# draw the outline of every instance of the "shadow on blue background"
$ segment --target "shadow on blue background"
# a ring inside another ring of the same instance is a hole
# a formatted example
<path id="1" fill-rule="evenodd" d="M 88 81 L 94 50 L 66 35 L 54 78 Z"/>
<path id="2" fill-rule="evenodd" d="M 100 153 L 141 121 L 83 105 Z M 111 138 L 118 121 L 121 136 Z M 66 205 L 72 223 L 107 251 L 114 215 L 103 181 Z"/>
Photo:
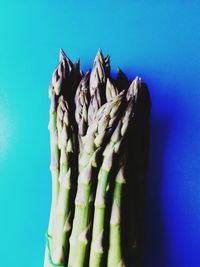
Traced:
<path id="1" fill-rule="evenodd" d="M 47 129 L 49 104 L 48 97 L 48 87 L 52 72 L 58 61 L 59 48 L 62 47 L 74 62 L 79 56 L 84 71 L 90 66 L 99 47 L 111 56 L 112 71 L 119 65 L 131 78 L 139 74 L 146 82 L 150 91 L 152 100 L 150 153 L 147 193 L 146 198 L 144 267 L 200 267 L 200 261 L 200 184 L 199 180 L 200 168 L 200 114 L 199 110 L 200 96 L 199 84 L 200 56 L 199 50 L 200 42 L 200 30 L 199 1 L 127 1 L 72 1 L 9 1 L 1 0 L 0 5 L 0 129 L 0 206 L 1 213 L 0 224 L 0 250 L 1 266 L 42 266 L 45 241 L 45 233 L 47 228 L 51 198 L 51 179 L 49 169 L 49 134 Z"/>
<path id="2" fill-rule="evenodd" d="M 162 118 L 159 118 L 151 116 L 151 130 L 150 147 L 151 151 L 149 159 L 149 164 L 147 180 L 146 187 L 147 194 L 146 201 L 146 210 L 145 217 L 146 221 L 145 226 L 145 244 L 144 248 L 146 256 L 144 259 L 144 266 L 159 266 L 166 267 L 170 266 L 168 250 L 166 244 L 166 236 L 164 220 L 163 213 L 162 198 L 161 193 L 162 185 L 164 177 L 164 158 L 165 148 L 167 144 L 167 140 L 170 130 L 170 118 L 161 115 Z M 163 263 L 163 258 L 165 260 Z M 153 222 L 155 223 L 148 223 Z"/>

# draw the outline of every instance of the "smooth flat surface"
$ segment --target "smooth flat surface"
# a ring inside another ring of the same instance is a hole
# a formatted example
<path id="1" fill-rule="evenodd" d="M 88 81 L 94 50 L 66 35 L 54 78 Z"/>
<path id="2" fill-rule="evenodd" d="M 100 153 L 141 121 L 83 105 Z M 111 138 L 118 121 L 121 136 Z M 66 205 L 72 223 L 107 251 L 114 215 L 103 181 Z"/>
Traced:
<path id="1" fill-rule="evenodd" d="M 200 30 L 199 1 L 38 1 L 0 1 L 0 6 L 0 204 L 0 266 L 39 267 L 43 265 L 45 234 L 48 222 L 51 197 L 51 181 L 49 169 L 49 134 L 47 129 L 49 104 L 48 97 L 48 87 L 52 72 L 58 61 L 59 47 L 63 48 L 73 61 L 80 57 L 83 70 L 91 66 L 98 47 L 102 48 L 104 54 L 110 53 L 113 72 L 118 65 L 132 78 L 139 74 L 147 83 L 151 94 L 152 102 L 151 125 L 151 139 L 146 216 L 145 245 L 145 267 L 200 267 L 200 179 L 200 87 Z"/>

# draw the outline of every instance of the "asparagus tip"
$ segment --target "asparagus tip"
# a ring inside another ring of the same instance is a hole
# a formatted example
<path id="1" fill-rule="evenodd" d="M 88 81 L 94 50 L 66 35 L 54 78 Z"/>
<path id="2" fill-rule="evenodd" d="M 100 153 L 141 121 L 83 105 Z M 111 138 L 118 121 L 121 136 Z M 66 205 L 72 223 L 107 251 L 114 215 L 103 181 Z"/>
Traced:
<path id="1" fill-rule="evenodd" d="M 79 69 L 80 69 L 80 58 L 78 58 L 74 64 L 74 66 L 78 67 L 76 68 Z"/>
<path id="2" fill-rule="evenodd" d="M 63 49 L 61 48 L 60 47 L 59 58 L 61 62 L 62 60 L 62 59 L 67 57 Z"/>
<path id="3" fill-rule="evenodd" d="M 60 62 L 62 62 L 64 59 L 68 64 L 71 69 L 72 69 L 73 65 L 73 64 L 69 58 L 68 58 L 66 54 L 62 48 L 60 48 L 59 57 Z"/>
<path id="4" fill-rule="evenodd" d="M 141 78 L 138 76 L 136 76 L 134 80 L 132 82 L 128 89 L 127 94 L 127 100 L 131 100 L 130 99 L 135 97 L 136 100 L 137 96 L 139 87 L 140 89 L 141 82 Z"/>

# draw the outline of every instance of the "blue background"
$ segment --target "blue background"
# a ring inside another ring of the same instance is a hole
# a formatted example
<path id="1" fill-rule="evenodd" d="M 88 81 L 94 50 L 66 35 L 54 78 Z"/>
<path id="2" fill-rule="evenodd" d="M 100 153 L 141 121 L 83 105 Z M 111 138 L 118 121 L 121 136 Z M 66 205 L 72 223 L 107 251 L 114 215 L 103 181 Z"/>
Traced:
<path id="1" fill-rule="evenodd" d="M 145 267 L 200 267 L 200 261 L 200 111 L 199 107 L 200 97 L 200 30 L 199 1 L 88 1 L 1 1 L 0 6 L 0 202 L 0 266 L 38 267 L 43 265 L 43 259 L 45 240 L 44 236 L 47 228 L 51 198 L 51 181 L 49 167 L 49 134 L 47 128 L 49 110 L 48 87 L 52 72 L 58 61 L 59 47 L 63 48 L 72 60 L 80 59 L 83 71 L 90 67 L 98 48 L 102 47 L 104 54 L 110 54 L 113 72 L 119 66 L 132 78 L 139 74 L 148 84 L 152 100 L 151 125 L 151 139 L 146 212 L 145 240 Z"/>

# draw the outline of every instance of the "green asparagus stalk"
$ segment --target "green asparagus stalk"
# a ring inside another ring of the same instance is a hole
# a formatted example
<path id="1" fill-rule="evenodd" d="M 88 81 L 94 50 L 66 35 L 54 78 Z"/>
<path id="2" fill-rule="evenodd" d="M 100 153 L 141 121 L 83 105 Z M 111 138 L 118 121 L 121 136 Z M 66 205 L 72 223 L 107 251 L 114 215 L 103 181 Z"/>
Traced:
<path id="1" fill-rule="evenodd" d="M 58 96 L 57 96 L 53 86 L 50 86 L 49 91 L 49 96 L 51 101 L 50 110 L 50 119 L 49 126 L 50 136 L 51 156 L 51 161 L 50 168 L 52 176 L 52 199 L 50 215 L 48 230 L 48 236 L 50 240 L 50 249 L 52 249 L 51 246 L 51 241 L 53 234 L 53 229 L 57 199 L 59 187 L 58 183 L 59 173 L 59 164 L 60 152 L 58 146 L 57 128 L 56 123 L 58 99 Z M 48 257 L 48 250 L 47 245 L 45 249 L 45 254 L 44 267 L 49 267 L 50 265 Z"/>
<path id="2" fill-rule="evenodd" d="M 51 157 L 50 169 L 52 176 L 52 200 L 48 230 L 48 235 L 50 242 L 50 250 L 52 250 L 52 243 L 53 231 L 55 220 L 55 212 L 56 208 L 59 189 L 59 181 L 58 183 L 59 175 L 59 169 L 60 151 L 58 145 L 57 117 L 57 109 L 59 96 L 62 94 L 63 88 L 67 78 L 72 70 L 72 64 L 70 60 L 66 56 L 62 50 L 60 50 L 60 61 L 58 65 L 53 73 L 51 82 L 49 87 L 50 109 L 50 119 L 48 129 L 49 127 L 50 135 Z M 48 250 L 46 246 L 45 253 L 45 261 L 44 266 L 47 267 L 49 266 L 49 261 L 47 255 Z"/>
<path id="3" fill-rule="evenodd" d="M 120 94 L 111 101 L 102 106 L 99 110 L 97 116 L 96 120 L 89 126 L 86 136 L 86 140 L 84 146 L 83 152 L 81 156 L 80 161 L 81 168 L 78 179 L 78 186 L 77 193 L 75 201 L 75 216 L 74 216 L 72 232 L 70 239 L 70 249 L 68 267 L 79 267 L 88 266 L 88 258 L 89 254 L 90 234 L 92 222 L 92 214 L 93 198 L 94 198 L 92 189 L 94 182 L 94 178 L 93 173 L 94 169 L 97 165 L 96 159 L 100 149 L 105 145 L 105 142 L 117 120 L 121 110 L 124 97 L 124 94 Z"/>
<path id="4" fill-rule="evenodd" d="M 98 181 L 96 194 L 95 201 L 94 222 L 92 234 L 92 242 L 90 256 L 90 267 L 99 267 L 103 266 L 103 260 L 104 260 L 103 256 L 104 250 L 103 241 L 103 237 L 105 225 L 105 217 L 106 199 L 107 187 L 109 186 L 109 182 L 112 168 L 115 157 L 119 152 L 122 142 L 125 136 L 131 119 L 134 113 L 134 102 L 132 96 L 131 98 L 131 93 L 137 94 L 138 87 L 135 80 L 131 85 L 131 87 L 129 90 L 127 107 L 116 128 L 111 137 L 110 141 L 106 147 L 103 154 L 104 158 L 98 177 Z"/>
<path id="5" fill-rule="evenodd" d="M 150 101 L 149 94 L 147 88 L 143 82 L 141 82 L 141 87 L 137 96 L 137 101 L 135 114 L 134 121 L 133 121 L 128 134 L 129 140 L 126 148 L 127 164 L 127 182 L 125 192 L 125 196 L 126 196 L 123 200 L 123 225 L 125 225 L 125 229 L 123 226 L 123 239 L 125 242 L 126 246 L 123 251 L 128 266 L 142 266 L 143 259 L 144 231 L 144 196 L 145 180 L 147 168 L 148 143 L 149 131 L 149 123 Z M 128 200 L 133 199 L 133 202 Z"/>
<path id="6" fill-rule="evenodd" d="M 68 249 L 69 245 L 69 235 L 71 227 L 71 222 L 70 217 L 72 205 L 71 204 L 72 198 L 71 194 L 72 174 L 72 162 L 74 150 L 74 146 L 72 136 L 74 134 L 74 130 L 70 121 L 70 117 L 68 104 L 64 99 L 62 95 L 59 99 L 59 104 L 57 110 L 57 118 L 58 140 L 58 146 L 60 150 L 60 163 L 59 186 L 59 192 L 57 204 L 56 209 L 55 218 L 56 224 L 54 229 L 53 244 L 53 248 L 52 259 L 55 264 L 65 264 Z"/>
<path id="7" fill-rule="evenodd" d="M 113 195 L 113 199 L 111 211 L 110 225 L 109 236 L 109 247 L 108 252 L 107 267 L 125 267 L 125 263 L 124 262 L 122 252 L 122 241 L 121 236 L 122 232 L 121 225 L 121 213 L 122 205 L 123 189 L 126 182 L 125 165 L 125 159 L 120 160 L 120 166 L 119 170 L 115 179 L 114 191 Z"/>
<path id="8" fill-rule="evenodd" d="M 49 95 L 51 103 L 50 108 L 50 118 L 49 127 L 50 133 L 51 155 L 51 162 L 50 167 L 52 174 L 52 213 L 50 214 L 54 213 L 59 189 L 58 181 L 59 173 L 59 162 L 60 152 L 58 147 L 57 120 L 57 109 L 59 96 L 63 94 L 62 93 L 63 87 L 67 78 L 67 77 L 72 69 L 72 65 L 71 61 L 67 58 L 63 51 L 64 50 L 60 50 L 60 62 L 53 74 L 51 82 L 49 89 Z M 51 237 L 52 235 L 53 219 L 54 215 L 50 216 L 50 221 L 48 233 Z"/>

